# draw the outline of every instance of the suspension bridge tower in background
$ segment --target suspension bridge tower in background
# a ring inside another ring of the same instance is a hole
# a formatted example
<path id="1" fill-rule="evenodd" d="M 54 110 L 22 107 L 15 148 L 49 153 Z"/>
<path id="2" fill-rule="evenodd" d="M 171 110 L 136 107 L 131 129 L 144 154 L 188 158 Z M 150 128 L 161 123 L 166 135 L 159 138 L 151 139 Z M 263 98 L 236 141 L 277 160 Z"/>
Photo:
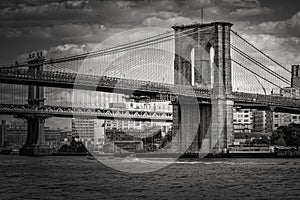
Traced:
<path id="1" fill-rule="evenodd" d="M 207 24 L 197 24 L 178 26 L 172 26 L 178 36 L 175 39 L 175 49 L 174 78 L 175 84 L 186 85 L 191 85 L 194 87 L 208 88 L 212 91 L 211 100 L 211 104 L 203 104 L 200 98 L 196 110 L 194 105 L 182 103 L 174 106 L 173 114 L 174 126 L 178 135 L 176 143 L 180 146 L 177 148 L 183 151 L 188 149 L 192 151 L 207 149 L 214 152 L 219 152 L 225 149 L 232 143 L 233 133 L 233 110 L 232 87 L 231 61 L 230 54 L 230 33 L 232 24 L 225 22 L 216 22 Z M 198 131 L 194 139 L 192 131 Z M 193 139 L 192 145 L 188 147 L 189 141 Z"/>
<path id="2" fill-rule="evenodd" d="M 44 127 L 46 118 L 51 116 L 43 113 L 39 114 L 40 113 L 29 113 L 27 114 L 18 115 L 15 117 L 24 118 L 27 122 L 27 137 L 26 141 L 24 145 L 20 151 L 20 155 L 42 156 L 51 154 L 51 148 L 46 144 L 45 135 L 45 131 Z M 44 94 L 44 87 L 40 86 L 30 85 L 28 88 L 28 105 L 32 106 L 37 112 L 43 106 L 45 101 Z M 45 59 L 41 52 L 30 53 L 28 60 L 28 66 L 29 72 L 33 74 L 37 74 L 43 71 L 43 66 Z"/>

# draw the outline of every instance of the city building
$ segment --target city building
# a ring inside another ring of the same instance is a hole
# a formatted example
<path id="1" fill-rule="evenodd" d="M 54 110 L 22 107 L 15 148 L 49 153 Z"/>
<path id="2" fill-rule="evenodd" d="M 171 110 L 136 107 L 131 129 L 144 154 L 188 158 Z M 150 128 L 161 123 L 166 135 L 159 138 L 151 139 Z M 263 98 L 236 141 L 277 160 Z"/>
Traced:
<path id="1" fill-rule="evenodd" d="M 105 142 L 106 150 L 110 152 L 123 151 L 127 151 L 152 150 L 156 147 L 153 146 L 159 146 L 161 142 L 161 138 L 164 137 L 171 127 L 172 123 L 161 122 L 157 122 L 149 121 L 145 122 L 129 120 L 104 120 Z M 122 109 L 139 111 L 140 110 L 146 111 L 167 112 L 172 112 L 172 107 L 169 102 L 152 102 L 145 100 L 140 100 L 137 102 L 133 99 L 129 99 L 125 102 L 117 102 L 108 104 L 110 109 Z"/>
<path id="2" fill-rule="evenodd" d="M 291 87 L 286 87 L 281 89 L 273 90 L 276 91 L 271 94 L 276 95 L 287 97 L 296 98 L 300 98 L 300 65 L 292 65 L 291 70 Z M 282 113 L 274 112 L 273 115 L 273 130 L 275 130 L 279 127 L 282 126 L 286 126 L 290 124 L 291 123 L 300 123 L 300 115 L 287 113 Z"/>
<path id="3" fill-rule="evenodd" d="M 280 90 L 280 96 L 288 97 L 293 98 L 300 98 L 300 89 L 298 88 L 290 87 L 286 87 L 281 89 Z M 300 84 L 300 81 L 299 82 Z"/>
<path id="4" fill-rule="evenodd" d="M 250 109 L 244 109 L 234 108 L 234 123 L 233 121 L 234 129 L 234 133 L 271 133 L 274 128 L 274 123 L 272 119 L 272 112 L 267 112 L 262 110 Z"/>
<path id="5" fill-rule="evenodd" d="M 93 119 L 74 118 L 72 118 L 72 119 L 72 136 L 75 137 L 80 137 L 78 138 L 82 141 L 92 141 L 94 140 L 95 130 L 95 120 Z"/>
<path id="6" fill-rule="evenodd" d="M 1 134 L 2 142 L 1 146 L 3 146 L 5 142 L 8 146 L 13 146 L 21 148 L 25 143 L 26 142 L 27 134 L 27 124 L 25 120 L 13 120 L 9 122 L 11 123 L 7 123 L 6 120 L 2 120 L 1 127 Z M 61 143 L 64 139 L 62 135 L 63 130 L 59 129 L 52 129 L 48 127 L 45 127 L 45 138 L 46 142 L 49 146 L 53 148 L 58 149 Z"/>
<path id="7" fill-rule="evenodd" d="M 286 126 L 290 124 L 291 123 L 293 123 L 300 124 L 300 115 L 287 113 L 274 113 L 273 118 L 273 128 L 275 131 L 278 127 L 282 126 Z"/>
<path id="8" fill-rule="evenodd" d="M 27 124 L 25 120 L 13 120 L 9 122 L 11 123 L 4 123 L 6 124 L 4 128 L 4 139 L 8 146 L 16 146 L 21 147 L 25 144 L 27 136 Z"/>
<path id="9" fill-rule="evenodd" d="M 251 131 L 256 132 L 265 132 L 266 130 L 266 115 L 265 111 L 257 110 L 253 112 L 253 130 Z"/>
<path id="10" fill-rule="evenodd" d="M 257 110 L 254 109 L 252 110 L 253 114 L 253 128 L 252 132 L 263 133 L 271 133 L 273 129 L 273 121 L 271 117 L 272 117 L 272 112 L 268 112 L 261 110 Z"/>
<path id="11" fill-rule="evenodd" d="M 252 109 L 248 109 L 234 108 L 233 119 L 234 133 L 249 133 L 252 131 L 253 127 L 253 114 L 251 110 Z"/>
<path id="12" fill-rule="evenodd" d="M 292 65 L 291 70 L 291 87 L 286 87 L 278 90 L 273 90 L 277 92 L 274 92 L 271 94 L 276 95 L 287 97 L 296 98 L 300 98 L 300 65 Z M 273 115 L 273 130 L 275 130 L 279 127 L 282 126 L 286 126 L 290 124 L 291 123 L 295 123 L 299 124 L 300 122 L 300 115 L 287 113 L 282 113 L 274 112 Z"/>
<path id="13" fill-rule="evenodd" d="M 292 65 L 291 74 L 291 87 L 296 88 L 300 88 L 300 65 Z"/>
<path id="14" fill-rule="evenodd" d="M 143 150 L 149 151 L 153 150 L 157 148 L 161 145 L 162 139 L 162 128 L 160 127 L 149 127 L 151 128 L 140 129 L 142 130 L 136 129 L 129 129 L 125 130 L 119 129 L 106 129 L 105 132 L 105 137 L 106 151 L 111 152 L 122 152 L 126 151 L 133 152 L 139 151 L 145 149 Z"/>
<path id="15" fill-rule="evenodd" d="M 59 149 L 61 143 L 64 139 L 62 137 L 62 130 L 60 129 L 50 129 L 49 127 L 45 127 L 45 139 L 48 145 L 53 148 L 55 149 Z"/>
<path id="16" fill-rule="evenodd" d="M 157 126 L 165 127 L 166 131 L 168 131 L 168 129 L 171 124 L 172 123 L 149 121 L 145 122 L 129 120 L 105 120 L 104 122 L 105 130 L 115 129 L 120 130 L 125 130 L 129 129 L 142 130 L 146 129 L 150 127 Z M 112 109 L 118 109 L 135 110 L 140 111 L 138 110 L 149 111 L 170 112 L 172 112 L 172 106 L 168 103 L 170 102 L 139 102 L 129 101 L 131 102 L 113 103 L 109 103 L 109 107 Z"/>
<path id="17" fill-rule="evenodd" d="M 71 142 L 72 140 L 72 130 L 64 129 L 62 129 L 61 132 L 61 140 L 64 142 Z"/>
<path id="18" fill-rule="evenodd" d="M 281 126 L 286 126 L 290 124 L 291 123 L 300 123 L 300 115 L 287 113 L 269 112 L 264 111 L 260 110 L 250 109 L 235 109 L 234 112 L 234 133 L 270 133 L 274 130 Z M 274 116 L 269 116 L 269 115 L 273 115 Z"/>
<path id="19" fill-rule="evenodd" d="M 167 126 L 163 129 L 167 131 L 171 123 L 155 122 L 144 122 L 129 120 L 97 120 L 93 119 L 74 118 L 72 121 L 72 133 L 71 137 L 76 138 L 84 142 L 85 146 L 94 145 L 98 142 L 103 139 L 105 134 L 109 132 L 108 130 L 116 130 L 120 131 L 125 130 L 138 130 L 142 131 L 150 127 L 157 126 Z M 160 101 L 152 102 L 148 99 L 141 98 L 137 100 L 128 96 L 119 94 L 101 93 L 101 95 L 96 98 L 100 101 L 94 103 L 102 108 L 106 108 L 120 110 L 148 111 L 163 112 L 172 112 L 172 107 L 169 102 L 162 102 Z M 163 130 L 163 135 L 165 132 Z"/>

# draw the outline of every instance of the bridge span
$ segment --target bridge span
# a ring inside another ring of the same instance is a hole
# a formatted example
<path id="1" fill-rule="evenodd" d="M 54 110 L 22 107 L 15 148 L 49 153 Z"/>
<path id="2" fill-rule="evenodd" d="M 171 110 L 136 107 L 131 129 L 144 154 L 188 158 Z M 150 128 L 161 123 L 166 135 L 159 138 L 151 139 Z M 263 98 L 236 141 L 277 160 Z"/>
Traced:
<path id="1" fill-rule="evenodd" d="M 0 102 L 0 114 L 9 114 L 25 118 L 28 125 L 28 134 L 26 142 L 21 151 L 22 155 L 49 155 L 49 149 L 45 142 L 44 127 L 45 119 L 50 116 L 69 117 L 75 116 L 108 119 L 154 120 L 159 121 L 173 122 L 173 128 L 175 136 L 173 150 L 178 152 L 195 151 L 200 152 L 207 148 L 209 152 L 219 153 L 227 149 L 233 142 L 233 107 L 254 108 L 274 112 L 274 111 L 300 114 L 300 98 L 295 96 L 293 98 L 289 97 L 271 95 L 270 91 L 274 88 L 281 90 L 291 85 L 287 77 L 291 72 L 276 61 L 272 59 L 231 29 L 233 24 L 226 22 L 214 22 L 206 24 L 196 24 L 177 26 L 172 27 L 174 31 L 161 34 L 145 39 L 101 50 L 66 57 L 47 60 L 40 52 L 29 56 L 27 63 L 14 65 L 0 69 L 0 83 L 12 85 L 28 85 L 27 104 L 6 103 Z M 85 107 L 50 105 L 45 105 L 45 88 L 57 88 L 115 93 L 153 98 L 167 96 L 166 101 L 171 100 L 173 112 L 156 112 L 125 110 L 117 110 Z M 171 67 L 172 71 L 164 70 L 161 66 Z"/>
<path id="2" fill-rule="evenodd" d="M 211 98 L 213 97 L 213 93 L 212 89 L 196 87 L 193 86 L 174 84 L 159 83 L 147 81 L 134 80 L 112 77 L 62 72 L 44 71 L 40 71 L 36 73 L 28 70 L 16 69 L 0 69 L 0 83 L 16 84 L 18 85 L 23 84 L 35 86 L 53 87 L 60 88 L 67 88 L 77 90 L 87 90 L 103 92 L 118 93 L 129 95 L 142 96 L 148 96 L 154 98 L 159 98 L 160 94 L 171 96 L 176 100 L 172 103 L 178 103 L 178 96 L 189 97 L 194 97 L 198 99 L 200 103 L 210 103 Z M 238 92 L 232 92 L 231 97 L 234 101 L 234 105 L 246 108 L 250 108 L 265 109 L 269 107 L 276 111 L 290 113 L 298 113 L 300 109 L 300 99 L 281 96 L 268 95 Z"/>

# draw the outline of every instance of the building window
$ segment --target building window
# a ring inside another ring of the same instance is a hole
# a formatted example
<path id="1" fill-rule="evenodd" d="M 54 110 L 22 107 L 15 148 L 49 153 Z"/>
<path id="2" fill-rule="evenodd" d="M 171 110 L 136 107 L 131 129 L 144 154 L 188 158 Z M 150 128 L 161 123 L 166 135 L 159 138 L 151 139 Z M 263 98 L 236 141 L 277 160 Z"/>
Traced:
<path id="1" fill-rule="evenodd" d="M 278 114 L 277 114 L 273 116 L 275 117 L 273 118 L 278 118 Z"/>

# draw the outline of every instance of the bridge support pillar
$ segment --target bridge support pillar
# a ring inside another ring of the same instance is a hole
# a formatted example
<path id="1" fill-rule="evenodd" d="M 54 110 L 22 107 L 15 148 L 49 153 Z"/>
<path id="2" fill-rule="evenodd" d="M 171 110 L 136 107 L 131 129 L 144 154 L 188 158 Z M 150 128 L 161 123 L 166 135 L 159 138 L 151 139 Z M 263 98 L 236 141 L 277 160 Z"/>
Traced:
<path id="1" fill-rule="evenodd" d="M 207 104 L 199 104 L 194 102 L 186 103 L 182 103 L 173 106 L 173 120 L 174 130 L 176 135 L 174 140 L 172 141 L 173 145 L 173 149 L 181 153 L 190 152 L 194 152 L 209 153 L 210 141 L 210 135 L 209 137 L 211 120 L 212 109 L 211 105 Z"/>
<path id="2" fill-rule="evenodd" d="M 233 143 L 233 100 L 227 99 L 212 99 L 212 116 L 210 144 L 210 148 L 212 153 L 221 153 L 228 148 L 229 145 Z"/>
<path id="3" fill-rule="evenodd" d="M 274 111 L 275 108 L 271 106 L 268 110 L 264 111 L 266 112 L 266 124 L 265 131 L 268 133 L 272 133 L 273 131 L 273 123 L 274 125 L 273 119 L 274 121 L 273 117 Z"/>
<path id="4" fill-rule="evenodd" d="M 44 128 L 45 120 L 48 116 L 41 114 L 26 114 L 28 115 L 18 116 L 27 120 L 27 136 L 26 143 L 20 151 L 20 155 L 41 156 L 48 155 L 52 153 L 51 148 L 46 144 L 45 137 L 45 132 Z M 44 88 L 40 86 L 29 86 L 28 91 L 28 104 L 32 106 L 37 110 L 41 109 L 44 105 Z M 38 73 L 43 70 L 44 56 L 43 58 L 42 52 L 37 52 L 29 55 L 28 65 L 30 73 Z"/>
<path id="5" fill-rule="evenodd" d="M 176 132 L 176 136 L 173 144 L 174 144 L 173 148 L 182 153 L 187 152 L 198 152 L 203 155 L 209 153 L 218 154 L 223 152 L 227 149 L 229 145 L 233 143 L 233 106 L 234 102 L 232 99 L 224 98 L 219 98 L 215 99 L 212 99 L 211 105 L 207 104 L 186 104 L 180 103 L 180 105 L 173 105 L 173 117 L 174 131 Z"/>
<path id="6" fill-rule="evenodd" d="M 199 157 L 203 157 L 209 153 L 210 151 L 210 135 L 211 127 L 212 113 L 212 109 L 211 105 L 207 104 L 199 104 L 200 116 L 200 118 L 198 122 L 198 131 L 192 146 L 191 147 L 191 151 L 193 152 L 197 152 L 199 153 Z"/>
<path id="7" fill-rule="evenodd" d="M 206 113 L 198 112 L 198 122 L 195 122 L 199 128 L 198 133 L 197 140 L 202 139 L 201 146 L 201 151 L 208 148 L 212 151 L 221 152 L 227 148 L 232 143 L 233 127 L 233 108 L 232 91 L 230 45 L 230 32 L 232 24 L 225 22 L 216 22 L 208 24 L 197 24 L 178 26 L 173 26 L 173 28 L 180 37 L 176 38 L 175 43 L 174 79 L 175 84 L 184 85 L 192 85 L 190 70 L 192 54 L 194 48 L 194 67 L 195 87 L 203 87 L 207 89 L 212 88 L 211 93 L 211 110 L 198 107 Z M 188 123 L 192 123 L 193 120 L 188 116 L 193 114 L 196 119 L 195 111 L 181 105 L 181 120 L 187 120 Z M 208 123 L 201 117 L 210 115 L 210 126 L 204 124 Z M 209 138 L 200 135 L 205 132 L 204 128 L 208 130 L 209 134 Z M 184 134 L 185 130 L 181 129 L 178 134 Z M 185 34 L 184 31 L 190 31 L 191 34 Z M 185 113 L 186 110 L 192 114 Z M 200 142 L 197 144 L 199 149 Z M 200 104 L 197 102 L 197 106 Z"/>
<path id="8" fill-rule="evenodd" d="M 52 153 L 52 149 L 46 144 L 45 137 L 45 132 L 44 128 L 45 120 L 48 116 L 42 115 L 26 115 L 21 117 L 27 119 L 27 137 L 25 145 L 20 149 L 20 155 L 39 156 L 43 156 L 48 155 Z"/>
<path id="9" fill-rule="evenodd" d="M 177 151 L 178 152 L 183 153 L 187 151 L 191 151 L 192 146 L 195 146 L 192 148 L 196 148 L 197 144 L 193 143 L 198 132 L 200 116 L 198 111 L 196 110 L 199 110 L 198 105 L 194 104 L 184 103 L 180 103 L 180 105 L 173 105 L 173 112 L 174 120 L 173 122 L 174 126 L 174 130 L 176 133 L 175 138 L 172 142 L 173 146 L 173 149 Z"/>

